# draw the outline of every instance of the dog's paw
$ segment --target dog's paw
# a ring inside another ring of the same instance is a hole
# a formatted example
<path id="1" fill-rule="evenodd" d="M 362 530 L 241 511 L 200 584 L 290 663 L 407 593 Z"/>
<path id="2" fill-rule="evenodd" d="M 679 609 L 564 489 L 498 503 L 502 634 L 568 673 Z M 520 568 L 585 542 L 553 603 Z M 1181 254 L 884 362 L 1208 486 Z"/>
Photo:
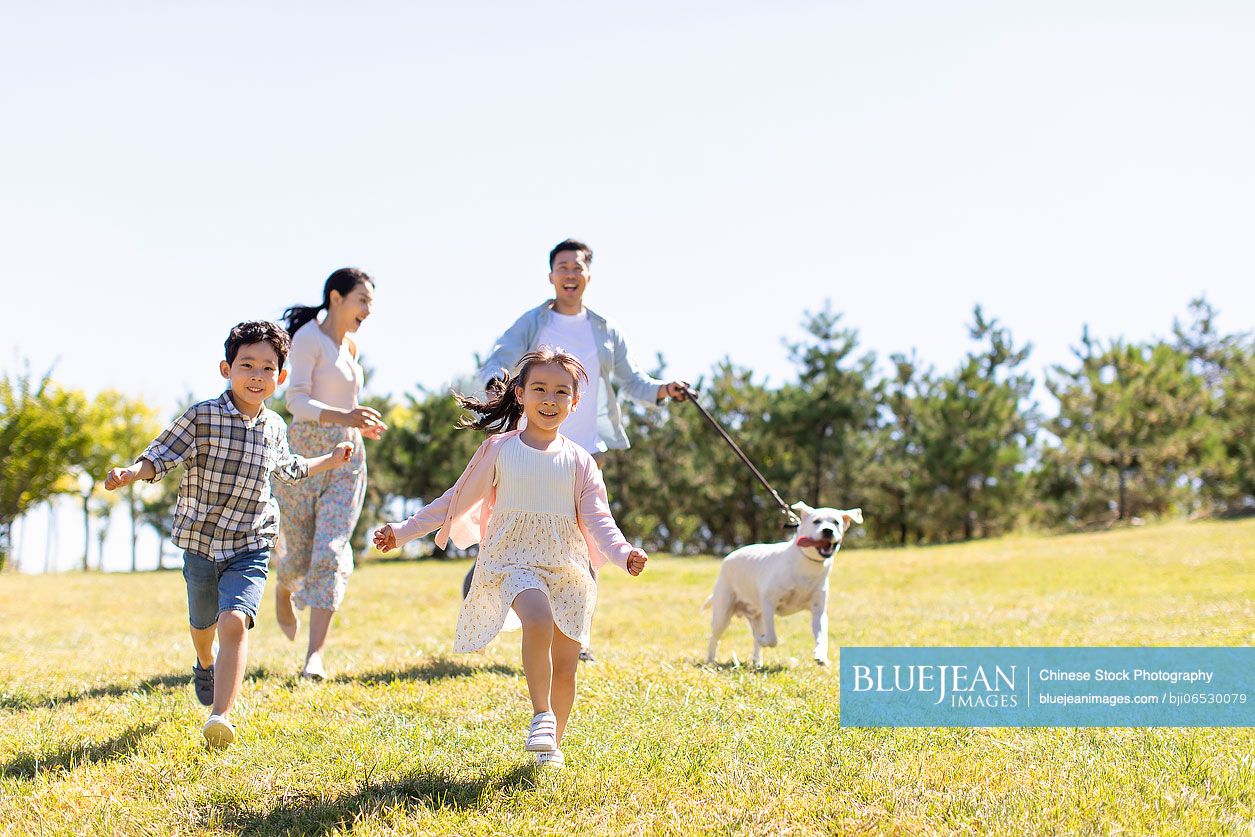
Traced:
<path id="1" fill-rule="evenodd" d="M 814 662 L 818 665 L 822 666 L 826 666 L 830 664 L 830 659 L 827 657 L 815 657 Z"/>

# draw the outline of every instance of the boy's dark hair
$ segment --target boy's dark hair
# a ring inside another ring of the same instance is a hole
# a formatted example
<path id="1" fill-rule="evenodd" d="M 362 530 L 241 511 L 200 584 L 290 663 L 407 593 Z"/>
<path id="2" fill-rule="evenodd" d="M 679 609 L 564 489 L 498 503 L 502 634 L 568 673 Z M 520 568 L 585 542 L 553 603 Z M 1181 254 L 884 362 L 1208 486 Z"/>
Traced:
<path id="1" fill-rule="evenodd" d="M 568 238 L 557 245 L 550 251 L 549 258 L 549 265 L 552 273 L 555 259 L 558 253 L 565 251 L 572 251 L 581 252 L 586 253 L 585 264 L 590 266 L 593 259 L 593 252 L 588 245 L 580 241 Z"/>
<path id="2" fill-rule="evenodd" d="M 268 321 L 246 321 L 238 324 L 232 329 L 225 343 L 225 356 L 228 364 L 232 364 L 242 346 L 265 342 L 273 348 L 278 358 L 278 368 L 281 372 L 288 355 L 291 341 L 288 332 L 276 323 Z"/>

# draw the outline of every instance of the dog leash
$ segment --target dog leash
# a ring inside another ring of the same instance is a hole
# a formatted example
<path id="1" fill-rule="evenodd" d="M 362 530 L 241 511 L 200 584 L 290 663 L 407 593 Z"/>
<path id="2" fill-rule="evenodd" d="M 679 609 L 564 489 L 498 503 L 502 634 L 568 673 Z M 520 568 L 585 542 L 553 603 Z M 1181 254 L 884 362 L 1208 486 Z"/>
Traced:
<path id="1" fill-rule="evenodd" d="M 777 492 L 721 425 L 701 404 L 697 398 L 697 393 L 687 384 L 682 383 L 681 386 L 689 401 L 693 403 L 705 419 L 718 433 L 770 494 L 787 518 L 786 528 L 795 528 L 800 526 L 800 520 L 784 501 Z"/>

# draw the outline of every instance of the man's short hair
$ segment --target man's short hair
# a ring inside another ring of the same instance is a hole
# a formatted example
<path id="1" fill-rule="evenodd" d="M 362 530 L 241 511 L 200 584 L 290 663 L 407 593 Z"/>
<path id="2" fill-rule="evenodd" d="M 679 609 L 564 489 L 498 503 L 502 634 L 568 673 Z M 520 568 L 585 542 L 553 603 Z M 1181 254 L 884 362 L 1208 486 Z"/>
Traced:
<path id="1" fill-rule="evenodd" d="M 588 245 L 580 241 L 568 238 L 557 245 L 550 251 L 549 258 L 549 265 L 552 272 L 557 254 L 563 251 L 571 251 L 582 252 L 586 255 L 585 264 L 590 266 L 593 259 L 593 252 Z"/>
<path id="2" fill-rule="evenodd" d="M 289 352 L 291 340 L 287 331 L 276 323 L 268 321 L 246 321 L 238 324 L 232 329 L 225 343 L 225 354 L 227 363 L 232 364 L 242 346 L 265 342 L 273 348 L 278 358 L 278 369 L 282 370 Z"/>

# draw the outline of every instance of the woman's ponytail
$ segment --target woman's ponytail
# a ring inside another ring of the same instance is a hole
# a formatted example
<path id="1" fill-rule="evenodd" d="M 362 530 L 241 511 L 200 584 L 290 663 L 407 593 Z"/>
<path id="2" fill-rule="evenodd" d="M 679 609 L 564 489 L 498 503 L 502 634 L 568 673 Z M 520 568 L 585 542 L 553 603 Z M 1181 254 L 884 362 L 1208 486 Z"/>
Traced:
<path id="1" fill-rule="evenodd" d="M 281 318 L 290 336 L 294 336 L 298 330 L 307 323 L 316 319 L 319 313 L 325 309 L 326 305 L 313 306 L 295 305 L 286 309 Z"/>

